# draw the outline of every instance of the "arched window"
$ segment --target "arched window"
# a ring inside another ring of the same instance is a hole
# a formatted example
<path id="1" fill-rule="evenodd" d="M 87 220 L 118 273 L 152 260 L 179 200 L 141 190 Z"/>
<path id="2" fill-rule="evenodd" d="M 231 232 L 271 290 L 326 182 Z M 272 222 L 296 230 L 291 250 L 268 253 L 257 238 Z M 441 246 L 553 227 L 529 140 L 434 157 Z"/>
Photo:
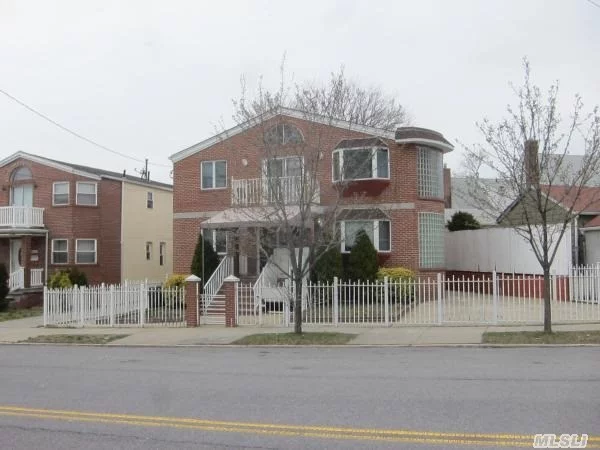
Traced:
<path id="1" fill-rule="evenodd" d="M 22 181 L 31 180 L 32 178 L 32 174 L 30 169 L 26 167 L 22 166 L 17 168 L 12 172 L 11 177 L 11 182 Z"/>
<path id="2" fill-rule="evenodd" d="M 267 144 L 274 145 L 297 144 L 302 143 L 304 140 L 302 134 L 298 128 L 291 124 L 281 123 L 268 130 L 265 136 L 265 140 Z"/>

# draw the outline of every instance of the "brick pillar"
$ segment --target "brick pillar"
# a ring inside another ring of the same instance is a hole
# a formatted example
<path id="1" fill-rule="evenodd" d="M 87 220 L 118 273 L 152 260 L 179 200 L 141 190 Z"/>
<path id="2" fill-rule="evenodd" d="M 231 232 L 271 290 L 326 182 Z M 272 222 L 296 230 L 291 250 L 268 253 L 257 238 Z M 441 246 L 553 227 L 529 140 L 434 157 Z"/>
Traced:
<path id="1" fill-rule="evenodd" d="M 32 240 L 31 236 L 26 236 L 22 238 L 21 259 L 21 263 L 24 269 L 24 287 L 27 288 L 31 287 L 30 283 L 31 281 L 30 277 L 31 263 L 30 261 L 31 257 L 31 252 Z"/>
<path id="2" fill-rule="evenodd" d="M 186 327 L 197 327 L 199 323 L 199 314 L 198 307 L 199 301 L 198 297 L 199 293 L 201 279 L 195 275 L 191 275 L 186 278 L 185 291 L 186 307 L 185 311 Z"/>
<path id="3" fill-rule="evenodd" d="M 224 279 L 223 287 L 225 298 L 225 327 L 237 327 L 236 307 L 238 286 L 240 280 L 236 277 L 231 275 Z"/>

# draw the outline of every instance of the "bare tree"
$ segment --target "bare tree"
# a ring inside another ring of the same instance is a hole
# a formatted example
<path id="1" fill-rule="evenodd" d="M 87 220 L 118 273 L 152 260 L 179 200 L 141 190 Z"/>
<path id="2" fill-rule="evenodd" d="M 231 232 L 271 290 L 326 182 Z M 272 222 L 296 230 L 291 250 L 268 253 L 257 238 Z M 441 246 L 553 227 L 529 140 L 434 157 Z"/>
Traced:
<path id="1" fill-rule="evenodd" d="M 333 188 L 333 196 L 327 185 L 327 202 L 320 202 L 322 188 L 318 182 L 330 168 L 327 162 L 336 143 L 332 137 L 332 130 L 339 130 L 341 118 L 346 121 L 349 130 L 355 126 L 370 125 L 380 119 L 375 116 L 380 113 L 373 109 L 372 102 L 381 102 L 385 114 L 378 117 L 396 120 L 399 116 L 393 116 L 389 108 L 394 102 L 388 102 L 382 95 L 378 100 L 362 101 L 363 90 L 346 85 L 342 72 L 336 83 L 323 90 L 309 91 L 299 86 L 286 90 L 282 68 L 282 81 L 277 91 L 271 92 L 259 86 L 257 96 L 249 100 L 243 83 L 241 98 L 234 101 L 234 120 L 244 128 L 259 130 L 255 145 L 263 162 L 263 174 L 258 188 L 252 188 L 251 199 L 244 193 L 240 199 L 242 206 L 255 206 L 239 209 L 250 215 L 252 220 L 263 224 L 264 229 L 274 231 L 257 237 L 255 242 L 263 256 L 269 256 L 274 245 L 287 248 L 291 270 L 291 282 L 293 286 L 294 332 L 302 333 L 302 299 L 306 288 L 304 282 L 319 259 L 333 247 L 342 245 L 336 223 L 336 218 L 343 200 L 343 194 L 349 184 L 341 175 Z M 296 117 L 305 121 L 304 136 L 290 123 L 289 118 L 279 115 L 289 104 L 301 109 L 294 109 Z M 354 166 L 349 169 L 346 162 L 344 167 L 333 166 L 339 174 L 361 168 Z M 396 112 L 404 117 L 403 110 L 397 108 Z M 282 272 L 287 273 L 287 267 L 278 267 Z M 381 129 L 381 135 L 385 135 L 387 130 Z M 245 242 L 248 246 L 249 240 L 246 235 Z M 237 186 L 232 186 L 235 195 Z M 248 192 L 247 187 L 239 191 Z"/>
<path id="2" fill-rule="evenodd" d="M 498 224 L 511 227 L 528 242 L 542 269 L 544 277 L 544 332 L 551 332 L 550 271 L 562 239 L 588 205 L 600 200 L 600 187 L 589 187 L 600 168 L 600 120 L 597 107 L 585 114 L 582 100 L 577 94 L 569 120 L 563 120 L 559 112 L 558 97 L 558 83 L 553 84 L 546 93 L 532 83 L 529 62 L 524 58 L 524 83 L 520 86 L 512 86 L 516 99 L 516 105 L 507 107 L 508 116 L 496 124 L 486 119 L 477 125 L 486 143 L 465 148 L 465 165 L 467 173 L 467 189 L 474 206 L 497 218 Z M 575 146 L 584 151 L 582 164 L 575 166 L 571 163 L 571 147 Z M 494 180 L 485 179 L 486 175 Z"/>

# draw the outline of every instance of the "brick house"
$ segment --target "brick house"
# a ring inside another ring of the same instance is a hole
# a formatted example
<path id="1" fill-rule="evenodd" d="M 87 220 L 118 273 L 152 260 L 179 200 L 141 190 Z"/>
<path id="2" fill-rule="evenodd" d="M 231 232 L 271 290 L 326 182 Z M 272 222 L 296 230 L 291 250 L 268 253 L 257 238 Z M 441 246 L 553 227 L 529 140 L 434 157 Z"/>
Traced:
<path id="1" fill-rule="evenodd" d="M 5 265 L 10 274 L 9 284 L 14 298 L 29 302 L 34 300 L 39 301 L 42 287 L 50 274 L 64 267 L 76 267 L 86 274 L 90 284 L 105 283 L 119 283 L 127 279 L 162 279 L 172 271 L 172 186 L 122 174 L 53 160 L 19 151 L 0 162 L 0 262 Z"/>
<path id="2" fill-rule="evenodd" d="M 178 273 L 189 273 L 196 241 L 200 231 L 219 254 L 234 256 L 234 268 L 227 270 L 241 276 L 256 279 L 265 265 L 252 245 L 244 247 L 243 242 L 232 255 L 228 239 L 232 230 L 243 231 L 260 239 L 260 230 L 266 226 L 252 210 L 273 200 L 273 194 L 265 181 L 273 176 L 280 177 L 284 202 L 289 203 L 291 215 L 296 194 L 286 188 L 303 173 L 306 156 L 293 151 L 301 145 L 318 155 L 320 162 L 317 171 L 319 190 L 314 200 L 314 212 L 325 211 L 335 205 L 342 252 L 349 252 L 358 230 L 365 230 L 376 246 L 381 266 L 405 266 L 421 273 L 444 271 L 444 183 L 443 154 L 454 148 L 439 132 L 415 127 L 400 127 L 394 132 L 316 117 L 309 118 L 298 110 L 282 109 L 256 123 L 237 126 L 170 156 L 174 166 L 174 270 Z M 275 157 L 265 151 L 267 144 L 274 138 L 284 151 Z M 341 182 L 347 183 L 341 199 L 336 188 Z M 286 154 L 286 143 L 291 150 Z"/>

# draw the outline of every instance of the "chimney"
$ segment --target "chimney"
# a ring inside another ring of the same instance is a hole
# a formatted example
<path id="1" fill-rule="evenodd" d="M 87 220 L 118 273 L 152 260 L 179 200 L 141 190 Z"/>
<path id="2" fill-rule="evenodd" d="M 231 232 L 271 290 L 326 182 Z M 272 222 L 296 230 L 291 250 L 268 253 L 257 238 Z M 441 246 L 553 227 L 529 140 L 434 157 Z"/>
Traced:
<path id="1" fill-rule="evenodd" d="M 452 208 L 452 200 L 451 177 L 451 169 L 444 164 L 443 173 L 443 180 L 444 194 L 445 208 Z"/>
<path id="2" fill-rule="evenodd" d="M 538 148 L 538 142 L 535 140 L 527 140 L 525 143 L 525 157 L 524 164 L 525 176 L 526 188 L 539 184 L 540 180 L 539 171 Z"/>

